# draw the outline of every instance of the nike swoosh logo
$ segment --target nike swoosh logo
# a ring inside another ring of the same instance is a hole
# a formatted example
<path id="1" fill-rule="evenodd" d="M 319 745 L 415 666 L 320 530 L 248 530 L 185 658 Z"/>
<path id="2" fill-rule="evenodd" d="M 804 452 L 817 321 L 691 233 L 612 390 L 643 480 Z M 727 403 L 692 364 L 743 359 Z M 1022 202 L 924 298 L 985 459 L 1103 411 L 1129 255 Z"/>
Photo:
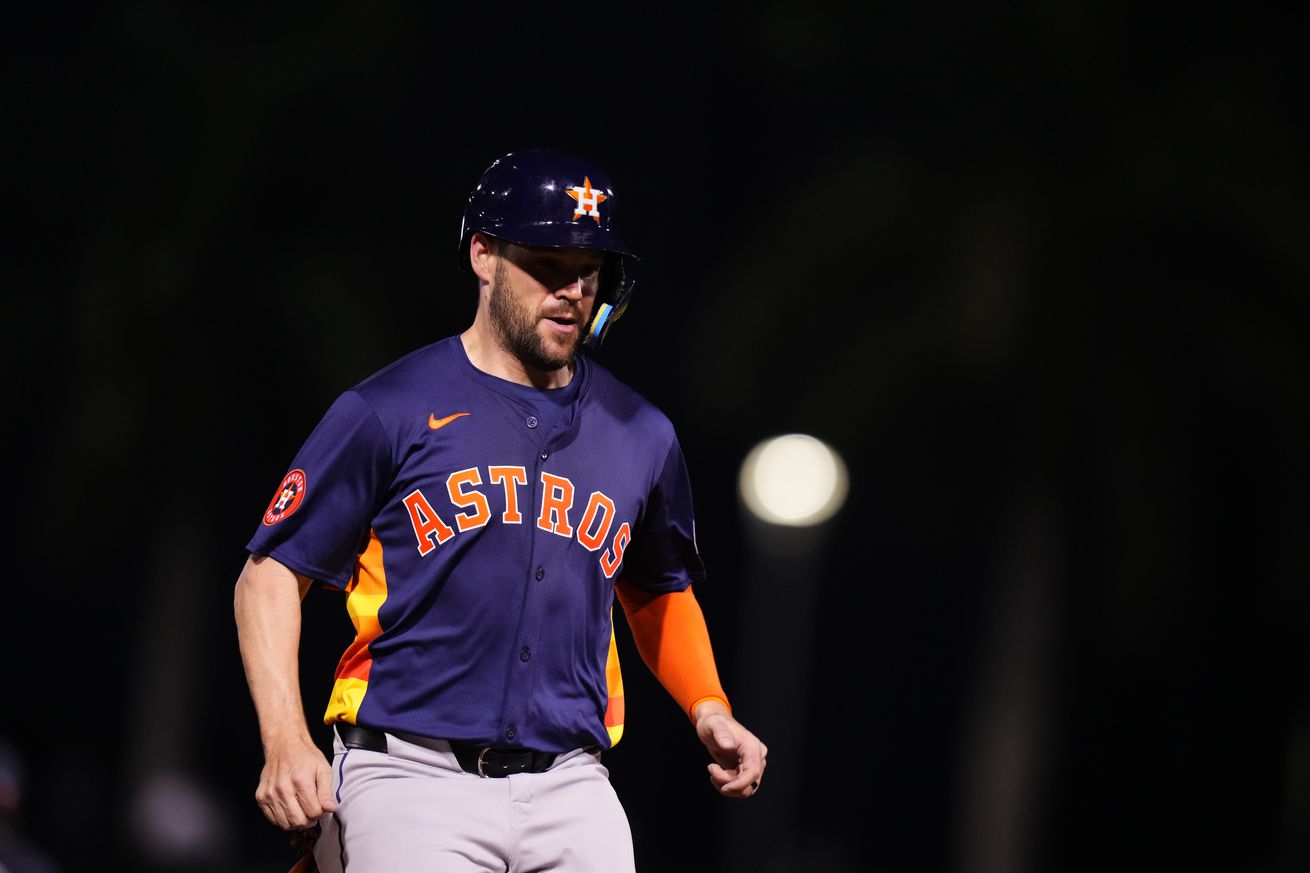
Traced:
<path id="1" fill-rule="evenodd" d="M 456 413 L 437 420 L 434 415 L 430 414 L 428 424 L 431 429 L 436 430 L 441 428 L 458 418 L 464 416 L 471 414 L 467 412 Z"/>

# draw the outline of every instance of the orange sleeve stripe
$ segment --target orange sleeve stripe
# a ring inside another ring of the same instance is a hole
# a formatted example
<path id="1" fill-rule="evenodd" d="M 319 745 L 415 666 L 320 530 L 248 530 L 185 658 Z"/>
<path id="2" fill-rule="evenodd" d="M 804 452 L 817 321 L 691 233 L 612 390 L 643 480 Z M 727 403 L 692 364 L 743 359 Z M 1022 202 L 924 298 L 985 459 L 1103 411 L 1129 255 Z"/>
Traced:
<path id="1" fill-rule="evenodd" d="M 703 613 L 690 587 L 682 591 L 656 595 L 643 591 L 621 579 L 616 586 L 616 593 L 622 605 L 640 655 L 661 684 L 690 718 L 696 705 L 708 698 L 718 699 L 732 710 L 721 685 Z"/>

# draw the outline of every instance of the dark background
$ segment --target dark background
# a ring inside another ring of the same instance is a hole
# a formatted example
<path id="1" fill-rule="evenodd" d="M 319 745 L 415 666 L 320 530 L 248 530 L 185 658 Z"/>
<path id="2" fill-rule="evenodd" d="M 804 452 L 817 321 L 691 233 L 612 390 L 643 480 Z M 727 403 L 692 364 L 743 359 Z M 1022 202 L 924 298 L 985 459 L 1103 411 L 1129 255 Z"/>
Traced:
<path id="1" fill-rule="evenodd" d="M 625 236 L 644 256 L 634 304 L 597 356 L 675 420 L 691 468 L 709 580 L 699 591 L 737 714 L 770 744 L 770 772 L 759 799 L 740 804 L 714 796 L 686 719 L 628 654 L 628 733 L 607 758 L 646 872 L 809 869 L 933 873 L 1141 870 L 1310 870 L 1310 668 L 1306 473 L 1310 250 L 1303 22 L 1248 9 L 1072 2 L 994 6 L 766 3 L 538 10 L 408 3 L 208 9 L 151 2 L 12 10 L 4 27 L 8 249 L 4 270 L 11 534 L 0 733 L 23 785 L 2 832 L 37 845 L 64 870 L 284 872 L 294 856 L 252 801 L 262 757 L 236 645 L 230 599 L 246 543 L 296 448 L 337 393 L 412 348 L 462 330 L 474 314 L 473 285 L 454 265 L 461 203 L 485 165 L 504 152 L 537 144 L 571 148 L 606 167 L 623 199 Z M 851 491 L 841 515 L 807 538 L 754 528 L 737 506 L 736 469 L 756 441 L 789 430 L 815 434 L 843 453 Z M 338 598 L 318 592 L 306 602 L 305 703 L 316 724 L 349 625 Z"/>

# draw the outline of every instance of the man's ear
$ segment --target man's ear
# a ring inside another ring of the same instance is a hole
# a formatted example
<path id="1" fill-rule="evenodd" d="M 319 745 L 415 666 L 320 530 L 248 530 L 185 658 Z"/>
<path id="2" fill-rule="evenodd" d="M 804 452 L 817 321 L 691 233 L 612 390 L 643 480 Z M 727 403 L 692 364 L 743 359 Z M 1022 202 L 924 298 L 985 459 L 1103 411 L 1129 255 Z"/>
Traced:
<path id="1" fill-rule="evenodd" d="M 490 282 L 494 276 L 495 266 L 494 260 L 498 255 L 496 243 L 489 237 L 481 232 L 475 232 L 470 239 L 469 248 L 470 268 L 481 282 Z"/>

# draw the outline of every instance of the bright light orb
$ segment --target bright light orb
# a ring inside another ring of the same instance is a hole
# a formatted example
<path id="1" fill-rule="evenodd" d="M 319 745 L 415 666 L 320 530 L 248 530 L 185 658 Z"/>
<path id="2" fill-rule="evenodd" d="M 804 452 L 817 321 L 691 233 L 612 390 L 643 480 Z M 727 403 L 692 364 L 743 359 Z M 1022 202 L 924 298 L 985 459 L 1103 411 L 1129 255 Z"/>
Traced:
<path id="1" fill-rule="evenodd" d="M 739 478 L 740 494 L 747 508 L 760 519 L 773 524 L 800 527 L 817 525 L 830 518 L 840 509 L 846 497 L 848 485 L 846 467 L 840 456 L 823 441 L 807 434 L 786 434 L 769 439 L 755 446 L 742 462 Z"/>

